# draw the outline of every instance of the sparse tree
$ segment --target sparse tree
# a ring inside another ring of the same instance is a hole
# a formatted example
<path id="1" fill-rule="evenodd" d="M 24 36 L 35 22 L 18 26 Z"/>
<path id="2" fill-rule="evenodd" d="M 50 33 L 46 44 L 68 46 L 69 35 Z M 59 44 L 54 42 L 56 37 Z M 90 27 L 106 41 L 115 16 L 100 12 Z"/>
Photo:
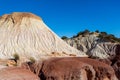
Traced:
<path id="1" fill-rule="evenodd" d="M 35 63 L 35 59 L 32 57 L 30 57 L 30 61 L 31 63 Z"/>
<path id="2" fill-rule="evenodd" d="M 62 37 L 60 38 L 62 39 L 68 39 L 68 37 L 64 36 Z"/>
<path id="3" fill-rule="evenodd" d="M 97 33 L 99 33 L 99 30 L 94 31 Z"/>
<path id="4" fill-rule="evenodd" d="M 18 63 L 16 62 L 20 59 L 18 54 L 16 52 L 13 56 L 16 63 Z"/>
<path id="5" fill-rule="evenodd" d="M 101 32 L 102 37 L 103 36 L 106 36 L 108 34 L 105 32 Z"/>

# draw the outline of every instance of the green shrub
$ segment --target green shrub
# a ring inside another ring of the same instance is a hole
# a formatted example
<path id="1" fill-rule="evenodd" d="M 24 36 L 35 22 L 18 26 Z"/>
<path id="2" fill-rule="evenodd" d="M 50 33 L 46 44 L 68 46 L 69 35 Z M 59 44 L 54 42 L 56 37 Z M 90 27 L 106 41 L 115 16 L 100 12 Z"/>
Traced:
<path id="1" fill-rule="evenodd" d="M 87 30 L 81 31 L 75 36 L 78 37 L 80 35 L 84 36 L 83 37 L 88 34 L 90 34 L 90 31 L 86 29 Z"/>
<path id="2" fill-rule="evenodd" d="M 101 34 L 103 37 L 107 35 L 107 33 L 105 32 L 101 32 Z"/>
<path id="3" fill-rule="evenodd" d="M 68 39 L 68 37 L 64 36 L 60 38 L 64 39 Z"/>
<path id="4" fill-rule="evenodd" d="M 97 33 L 99 33 L 99 30 L 94 31 Z"/>
<path id="5" fill-rule="evenodd" d="M 106 32 L 101 32 L 98 37 L 102 40 L 104 41 L 111 42 L 115 43 L 116 42 L 120 43 L 120 39 L 111 34 L 107 34 Z"/>
<path id="6" fill-rule="evenodd" d="M 16 63 L 20 58 L 19 56 L 16 52 L 13 56 Z"/>
<path id="7" fill-rule="evenodd" d="M 32 57 L 29 58 L 29 59 L 31 63 L 35 63 L 35 59 Z"/>
<path id="8" fill-rule="evenodd" d="M 83 34 L 83 32 L 78 32 L 76 36 L 77 38 L 78 36 Z"/>

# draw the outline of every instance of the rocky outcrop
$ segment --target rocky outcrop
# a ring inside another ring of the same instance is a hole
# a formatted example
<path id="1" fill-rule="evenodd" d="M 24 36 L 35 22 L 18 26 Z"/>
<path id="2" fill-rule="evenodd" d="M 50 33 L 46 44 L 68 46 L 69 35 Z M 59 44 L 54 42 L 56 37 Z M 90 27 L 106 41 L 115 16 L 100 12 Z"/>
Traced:
<path id="1" fill-rule="evenodd" d="M 0 80 L 40 80 L 39 77 L 34 74 L 29 70 L 18 67 L 8 67 L 10 68 L 5 68 L 0 70 Z"/>
<path id="2" fill-rule="evenodd" d="M 120 76 L 120 45 L 118 44 L 117 46 L 116 44 L 115 51 L 114 57 L 113 57 L 106 59 L 98 59 L 98 60 L 107 64 L 111 66 L 112 66 L 115 71 L 116 75 L 118 78 L 119 80 L 120 78 L 119 74 Z"/>
<path id="3" fill-rule="evenodd" d="M 73 38 L 64 39 L 64 41 L 65 41 L 70 45 L 78 49 L 78 50 L 82 50 L 82 51 L 87 53 L 92 47 L 96 45 L 98 37 L 97 39 L 96 35 L 90 35 L 82 37 L 81 34 L 80 36 Z"/>
<path id="4" fill-rule="evenodd" d="M 108 65 L 93 59 L 88 58 L 74 57 L 67 57 L 63 58 L 52 58 L 45 61 L 42 64 L 40 63 L 29 64 L 29 65 L 34 73 L 38 73 L 37 74 L 41 79 L 42 80 L 54 80 L 52 79 L 57 80 L 118 80 L 115 75 L 115 73 L 113 69 L 113 68 Z M 40 72 L 36 72 L 37 69 Z"/>
<path id="5" fill-rule="evenodd" d="M 70 56 L 72 54 L 78 56 L 83 56 L 86 54 L 81 51 L 78 51 L 78 50 L 72 47 L 67 44 L 62 40 L 51 30 L 45 25 L 41 18 L 31 13 L 23 13 L 17 12 L 15 13 L 3 15 L 0 19 L 0 57 L 1 59 L 5 59 L 14 58 L 13 54 L 18 54 L 21 60 L 26 60 L 31 58 L 32 57 L 37 60 L 38 60 L 44 57 L 49 56 L 54 56 L 53 52 L 57 53 L 61 53 L 61 55 L 54 55 L 57 56 Z"/>
<path id="6" fill-rule="evenodd" d="M 120 45 L 117 45 L 116 51 L 116 55 L 114 59 L 112 60 L 112 64 L 111 64 L 113 67 L 115 71 L 118 78 L 120 79 L 120 75 L 119 77 L 120 73 Z"/>
<path id="7" fill-rule="evenodd" d="M 113 69 L 113 68 L 106 64 L 93 59 L 80 57 L 63 57 L 65 58 L 53 57 L 55 58 L 51 58 L 44 61 L 39 61 L 32 63 L 30 62 L 24 63 L 20 66 L 18 67 L 16 66 L 0 68 L 0 80 L 118 80 Z"/>
<path id="8" fill-rule="evenodd" d="M 115 50 L 117 45 L 119 44 L 117 43 L 108 42 L 100 41 L 100 39 L 96 36 L 98 35 L 89 35 L 87 36 L 83 36 L 85 37 L 79 36 L 74 38 L 66 39 L 65 40 L 67 43 L 76 48 L 79 50 L 81 50 L 87 54 L 88 55 L 95 58 L 95 57 L 98 58 L 102 59 L 109 58 L 113 58 L 116 54 Z"/>
<path id="9" fill-rule="evenodd" d="M 103 41 L 98 37 L 97 36 L 99 35 L 95 35 L 91 34 L 92 35 L 83 36 L 85 37 L 81 36 L 80 36 L 73 38 L 64 39 L 67 43 L 76 48 L 79 50 L 83 50 L 81 51 L 86 52 L 87 56 L 88 54 L 90 58 L 97 59 L 100 61 L 101 61 L 113 67 L 118 78 L 120 79 L 119 74 L 120 76 L 120 64 L 119 66 L 120 62 L 120 44 L 118 43 L 107 42 Z"/>
<path id="10" fill-rule="evenodd" d="M 87 30 L 84 34 L 84 36 L 80 36 L 73 38 L 64 40 L 67 42 L 66 43 L 62 40 L 51 30 L 44 23 L 41 18 L 33 14 L 29 13 L 21 13 L 17 12 L 19 13 L 15 13 L 4 15 L 0 18 L 0 80 L 40 80 L 38 79 L 45 80 L 117 80 L 116 75 L 120 79 L 119 74 L 120 76 L 120 46 L 118 43 L 114 43 L 102 41 L 101 42 L 97 36 L 100 34 L 89 35 Z M 98 58 L 98 60 L 89 59 L 91 58 Z M 81 58 L 84 57 L 88 57 L 89 56 L 90 58 Z M 71 45 L 70 47 L 67 43 L 69 43 Z M 23 64 L 20 64 L 24 62 L 28 62 Z M 108 63 L 109 61 L 109 65 L 105 64 L 106 63 Z M 103 61 L 101 62 L 97 61 L 99 60 Z M 108 66 L 111 65 L 112 67 Z M 84 33 L 79 33 L 82 34 Z"/>
<path id="11" fill-rule="evenodd" d="M 115 57 L 116 53 L 116 51 L 115 51 L 118 44 L 114 43 L 109 43 L 105 42 L 107 43 L 99 43 L 97 44 L 88 51 L 88 55 L 92 57 L 96 57 L 102 59 L 108 59 L 106 58 L 113 59 Z"/>

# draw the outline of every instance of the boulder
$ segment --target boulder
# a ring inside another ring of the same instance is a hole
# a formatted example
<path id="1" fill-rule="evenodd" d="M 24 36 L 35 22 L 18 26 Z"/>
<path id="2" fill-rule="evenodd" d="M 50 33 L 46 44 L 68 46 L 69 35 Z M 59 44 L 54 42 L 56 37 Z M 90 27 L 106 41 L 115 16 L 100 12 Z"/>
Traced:
<path id="1" fill-rule="evenodd" d="M 41 80 L 89 80 L 87 79 L 94 80 L 95 78 L 95 72 L 92 66 L 88 64 L 78 61 L 80 60 L 69 58 L 56 58 L 48 60 L 47 60 L 43 63 L 40 73 L 39 77 L 40 75 Z"/>
<path id="2" fill-rule="evenodd" d="M 117 80 L 117 78 L 114 71 L 112 67 L 104 63 L 97 60 L 92 59 L 88 58 L 76 58 L 80 60 L 79 61 L 86 63 L 93 66 L 94 69 L 96 73 L 96 77 L 95 80 L 104 80 L 104 78 L 108 79 L 109 80 Z"/>

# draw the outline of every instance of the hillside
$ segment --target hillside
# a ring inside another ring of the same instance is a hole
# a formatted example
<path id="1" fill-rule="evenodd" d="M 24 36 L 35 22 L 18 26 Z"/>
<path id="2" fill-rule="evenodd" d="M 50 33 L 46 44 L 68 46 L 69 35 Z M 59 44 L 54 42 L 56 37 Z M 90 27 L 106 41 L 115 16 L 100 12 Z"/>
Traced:
<path id="1" fill-rule="evenodd" d="M 110 57 L 110 55 L 113 55 L 115 51 L 114 50 L 115 47 L 114 46 L 120 43 L 120 39 L 111 34 L 107 34 L 106 32 L 99 32 L 98 30 L 94 32 L 90 32 L 89 30 L 84 30 L 86 31 L 82 31 L 80 32 L 76 35 L 70 38 L 68 38 L 65 36 L 62 37 L 63 40 L 73 47 L 77 48 L 77 49 L 82 51 L 86 53 L 88 53 L 86 54 L 93 57 L 106 58 Z"/>
<path id="2" fill-rule="evenodd" d="M 42 58 L 48 56 L 64 56 L 77 55 L 81 56 L 86 54 L 81 51 L 76 50 L 78 49 L 73 48 L 60 39 L 52 30 L 48 28 L 48 27 L 43 21 L 41 18 L 31 13 L 24 13 L 17 12 L 10 14 L 6 14 L 2 16 L 1 15 L 0 22 L 0 58 L 3 59 L 7 59 L 14 58 L 15 53 L 16 54 L 19 55 L 20 59 L 21 60 L 25 60 L 30 59 L 31 57 L 37 60 L 39 60 L 42 56 Z"/>
<path id="3" fill-rule="evenodd" d="M 39 17 L 31 13 L 27 13 L 15 12 L 16 13 L 8 14 L 4 15 L 0 17 L 0 80 L 118 80 L 119 76 L 119 63 L 120 47 L 119 43 L 117 43 L 109 42 L 105 40 L 98 37 L 99 33 L 95 33 L 91 35 L 90 33 L 86 32 L 73 37 L 74 38 L 64 39 L 66 41 L 64 41 L 59 37 L 43 22 L 42 18 Z M 108 57 L 108 62 L 112 62 L 109 65 L 105 63 L 102 63 L 105 62 Z M 101 59 L 103 62 L 97 61 Z M 97 58 L 97 60 L 91 58 Z M 65 43 L 68 42 L 69 44 Z M 112 53 L 107 53 L 110 52 Z"/>
<path id="4" fill-rule="evenodd" d="M 64 36 L 62 38 L 64 41 L 73 47 L 86 53 L 90 58 L 99 60 L 103 62 L 108 64 L 113 67 L 116 73 L 116 74 L 120 80 L 120 64 L 119 66 L 120 62 L 120 39 L 111 34 L 107 34 L 106 32 L 98 32 L 100 31 L 92 32 L 88 31 L 90 30 L 86 30 L 82 32 L 80 32 L 76 35 L 70 38 L 68 38 Z"/>

